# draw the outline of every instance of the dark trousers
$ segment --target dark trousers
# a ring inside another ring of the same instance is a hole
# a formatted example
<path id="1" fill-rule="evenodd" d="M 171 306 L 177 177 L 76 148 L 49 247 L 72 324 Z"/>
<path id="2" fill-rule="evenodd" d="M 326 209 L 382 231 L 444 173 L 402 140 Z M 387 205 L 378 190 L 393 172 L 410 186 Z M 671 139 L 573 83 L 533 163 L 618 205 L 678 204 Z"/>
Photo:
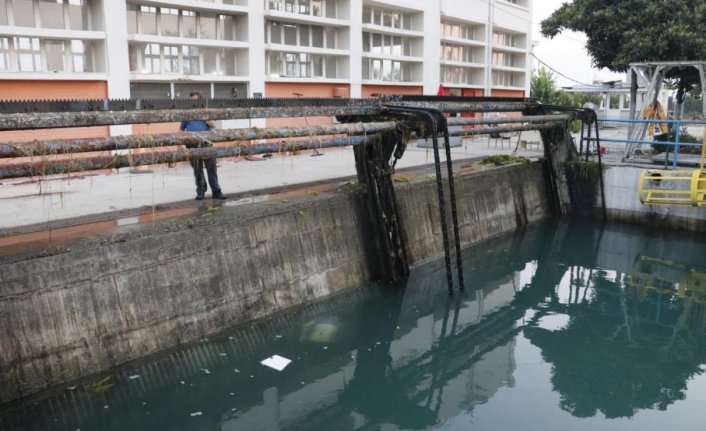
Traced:
<path id="1" fill-rule="evenodd" d="M 207 172 L 208 182 L 214 195 L 221 193 L 221 189 L 218 183 L 217 168 L 217 162 L 215 158 L 203 159 L 195 158 L 190 161 L 194 172 L 196 187 L 196 191 L 197 195 L 204 195 L 207 190 L 206 180 L 204 177 L 203 168 L 205 167 Z"/>

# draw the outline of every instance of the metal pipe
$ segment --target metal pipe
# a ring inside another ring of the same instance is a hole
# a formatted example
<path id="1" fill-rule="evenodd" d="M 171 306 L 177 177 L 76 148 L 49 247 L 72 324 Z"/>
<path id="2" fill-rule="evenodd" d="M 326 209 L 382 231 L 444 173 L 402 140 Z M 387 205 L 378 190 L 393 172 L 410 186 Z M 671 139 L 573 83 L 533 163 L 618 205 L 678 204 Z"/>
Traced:
<path id="1" fill-rule="evenodd" d="M 46 155 L 147 148 L 151 148 L 167 146 L 196 145 L 206 142 L 221 142 L 304 137 L 342 134 L 349 135 L 374 134 L 395 129 L 397 122 L 385 122 L 344 124 L 335 124 L 301 127 L 288 127 L 233 129 L 216 130 L 205 132 L 176 133 L 170 134 L 121 136 L 113 137 L 41 141 L 6 144 L 0 144 L 0 158 L 41 156 Z"/>
<path id="2" fill-rule="evenodd" d="M 529 116 L 507 117 L 492 117 L 448 118 L 447 122 L 449 126 L 476 125 L 511 124 L 512 123 L 538 123 L 550 121 L 567 121 L 575 119 L 575 115 L 565 114 L 559 114 L 557 115 L 545 115 Z"/>
<path id="3" fill-rule="evenodd" d="M 357 136 L 321 141 L 299 141 L 280 144 L 274 143 L 220 147 L 197 148 L 188 150 L 183 149 L 172 151 L 125 155 L 102 155 L 94 157 L 65 160 L 35 160 L 23 162 L 0 164 L 0 179 L 45 175 L 51 175 L 103 169 L 114 169 L 137 166 L 180 162 L 187 161 L 193 158 L 214 158 L 233 157 L 246 155 L 304 150 L 316 148 L 327 148 L 372 143 L 379 139 L 379 135 L 369 135 L 365 136 Z"/>
<path id="4" fill-rule="evenodd" d="M 462 102 L 426 101 L 397 101 L 386 104 L 389 106 L 429 109 L 437 109 L 446 113 L 470 113 L 474 112 L 478 113 L 493 112 L 522 112 L 533 106 L 533 105 L 523 100 L 518 102 L 506 101 L 501 102 L 495 101 L 474 101 Z"/>
<path id="5" fill-rule="evenodd" d="M 79 127 L 131 124 L 162 123 L 178 122 L 192 119 L 215 120 L 269 118 L 282 118 L 301 117 L 375 115 L 380 113 L 380 107 L 374 104 L 367 106 L 354 105 L 350 106 L 313 106 L 233 108 L 216 108 L 140 111 L 55 112 L 51 113 L 21 113 L 0 115 L 0 131 Z"/>
<path id="6" fill-rule="evenodd" d="M 548 123 L 543 123 L 513 126 L 505 126 L 489 127 L 469 129 L 456 129 L 448 131 L 450 136 L 470 136 L 500 133 L 504 133 L 522 131 L 539 130 L 543 130 L 555 128 L 561 126 L 563 122 L 552 122 Z"/>

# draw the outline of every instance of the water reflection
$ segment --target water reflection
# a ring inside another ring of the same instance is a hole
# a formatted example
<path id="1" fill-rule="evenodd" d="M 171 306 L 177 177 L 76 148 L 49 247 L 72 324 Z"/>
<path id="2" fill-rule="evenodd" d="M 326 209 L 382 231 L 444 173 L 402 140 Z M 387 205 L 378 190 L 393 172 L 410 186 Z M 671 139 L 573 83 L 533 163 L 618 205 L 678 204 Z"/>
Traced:
<path id="1" fill-rule="evenodd" d="M 538 398 L 560 400 L 541 414 L 547 422 L 575 426 L 571 419 L 635 417 L 640 410 L 662 410 L 688 396 L 687 385 L 706 361 L 706 275 L 700 267 L 706 246 L 684 237 L 657 236 L 631 228 L 565 222 L 535 226 L 466 251 L 465 271 L 474 289 L 450 299 L 446 294 L 443 264 L 437 261 L 416 269 L 406 283 L 394 286 L 368 287 L 203 342 L 45 396 L 1 408 L 0 430 L 155 430 L 320 430 L 453 428 L 458 420 L 494 406 L 517 415 L 512 425 L 521 428 L 529 414 L 505 395 L 528 381 L 528 370 L 519 367 L 528 354 L 519 344 L 538 347 L 543 363 L 550 365 L 549 386 L 531 387 Z M 262 367 L 258 362 L 275 353 L 294 360 L 282 373 Z"/>

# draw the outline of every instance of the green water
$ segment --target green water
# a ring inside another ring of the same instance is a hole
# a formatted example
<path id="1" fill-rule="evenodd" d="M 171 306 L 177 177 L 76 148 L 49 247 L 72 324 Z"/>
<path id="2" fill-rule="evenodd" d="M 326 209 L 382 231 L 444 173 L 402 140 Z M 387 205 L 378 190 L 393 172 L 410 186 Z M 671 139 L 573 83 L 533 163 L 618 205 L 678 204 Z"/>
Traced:
<path id="1" fill-rule="evenodd" d="M 442 261 L 416 268 L 407 282 L 391 286 L 368 286 L 269 320 L 240 328 L 184 348 L 25 401 L 0 408 L 0 430 L 224 430 L 540 430 L 706 430 L 706 286 L 706 243 L 689 234 L 660 234 L 632 227 L 561 221 L 532 227 L 482 244 L 465 252 L 466 293 L 448 298 Z M 282 373 L 260 365 L 261 360 L 275 354 L 293 360 Z"/>

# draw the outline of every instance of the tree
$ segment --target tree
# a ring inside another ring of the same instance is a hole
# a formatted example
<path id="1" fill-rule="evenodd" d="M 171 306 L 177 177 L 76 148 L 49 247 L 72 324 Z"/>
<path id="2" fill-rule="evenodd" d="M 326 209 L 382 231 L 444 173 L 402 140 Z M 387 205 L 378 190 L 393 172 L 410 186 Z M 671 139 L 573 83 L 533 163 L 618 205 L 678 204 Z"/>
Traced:
<path id="1" fill-rule="evenodd" d="M 553 38 L 566 29 L 585 33 L 588 38 L 586 48 L 591 56 L 595 67 L 601 68 L 605 67 L 613 71 L 620 72 L 628 70 L 630 62 L 705 60 L 706 56 L 706 2 L 691 0 L 575 0 L 571 3 L 565 3 L 550 16 L 541 23 L 543 36 Z M 685 93 L 694 90 L 694 86 L 700 82 L 698 72 L 695 68 L 674 69 L 667 73 L 666 78 L 672 80 L 678 91 L 677 98 L 682 100 Z"/>
<path id="2" fill-rule="evenodd" d="M 557 88 L 553 74 L 544 68 L 540 68 L 532 74 L 530 85 L 530 96 L 545 104 L 552 105 L 573 106 L 571 98 L 564 90 Z"/>

